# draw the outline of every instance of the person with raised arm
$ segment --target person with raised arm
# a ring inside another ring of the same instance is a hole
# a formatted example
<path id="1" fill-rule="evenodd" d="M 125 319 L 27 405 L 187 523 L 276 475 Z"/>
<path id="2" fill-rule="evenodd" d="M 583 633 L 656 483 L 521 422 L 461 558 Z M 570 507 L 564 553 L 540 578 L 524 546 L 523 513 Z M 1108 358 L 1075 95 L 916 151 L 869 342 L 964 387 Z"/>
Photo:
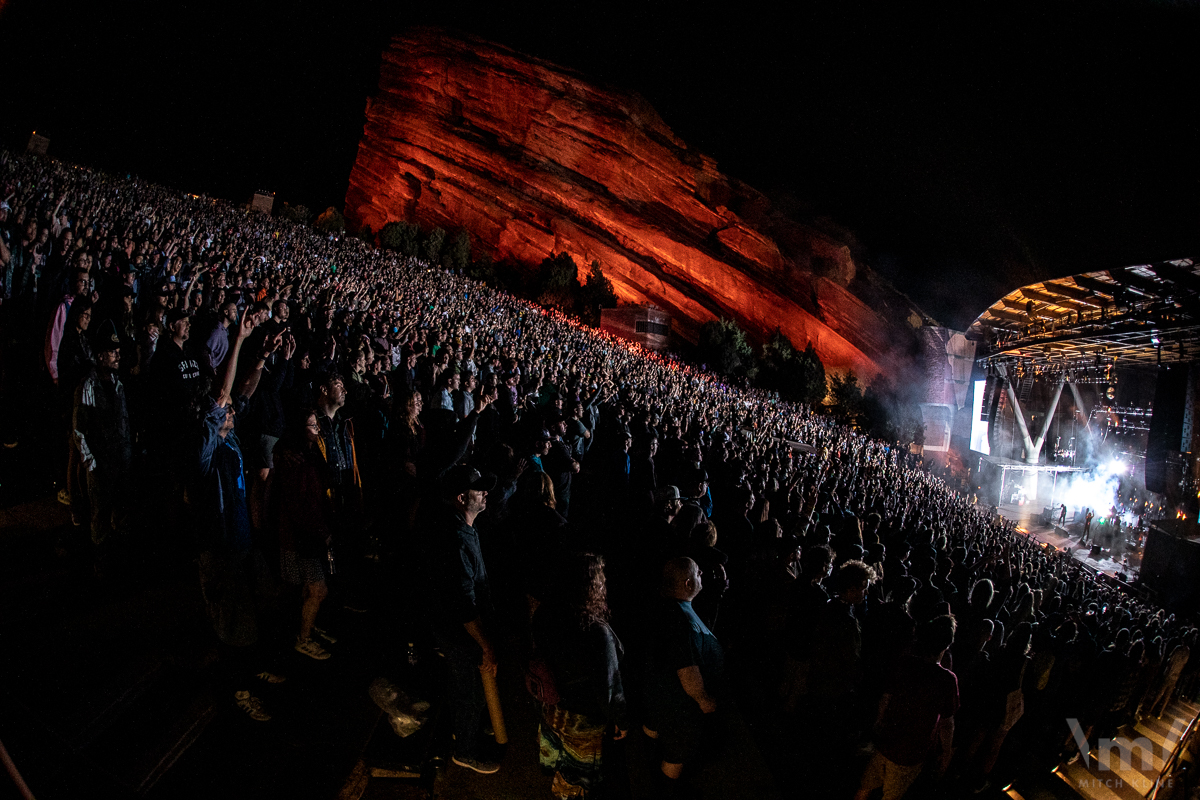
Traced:
<path id="1" fill-rule="evenodd" d="M 268 721 L 272 718 L 252 691 L 254 677 L 278 683 L 279 677 L 260 669 L 261 656 L 255 649 L 259 636 L 257 605 L 269 573 L 262 555 L 254 546 L 247 503 L 243 455 L 235 428 L 236 417 L 256 388 L 264 362 L 281 344 L 281 336 L 265 341 L 256 361 L 234 393 L 234 382 L 242 347 L 256 325 L 252 315 L 246 313 L 241 320 L 215 397 L 206 398 L 197 452 L 199 479 L 193 502 L 199 522 L 199 562 L 201 591 L 220 646 L 219 662 L 226 689 L 233 692 L 236 706 L 254 721 Z"/>

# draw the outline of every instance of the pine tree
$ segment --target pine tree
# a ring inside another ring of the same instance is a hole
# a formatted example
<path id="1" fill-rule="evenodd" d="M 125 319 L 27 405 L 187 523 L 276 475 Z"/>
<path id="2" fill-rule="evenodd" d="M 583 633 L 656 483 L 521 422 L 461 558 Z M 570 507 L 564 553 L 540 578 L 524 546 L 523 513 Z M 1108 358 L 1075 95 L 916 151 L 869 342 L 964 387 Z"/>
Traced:
<path id="1" fill-rule="evenodd" d="M 704 324 L 701 328 L 698 345 L 702 360 L 714 371 L 727 376 L 742 376 L 753 378 L 758 369 L 754 363 L 753 350 L 746 338 L 745 332 L 733 320 L 722 318 Z"/>
<path id="2" fill-rule="evenodd" d="M 445 230 L 439 227 L 436 227 L 430 231 L 423 244 L 422 249 L 422 255 L 427 262 L 432 265 L 438 264 L 445 239 Z"/>
<path id="3" fill-rule="evenodd" d="M 580 315 L 585 323 L 594 326 L 598 326 L 600 322 L 600 311 L 604 308 L 615 308 L 617 304 L 617 298 L 611 282 L 604 274 L 598 261 L 593 261 L 580 292 Z"/>
<path id="4" fill-rule="evenodd" d="M 471 242 L 469 233 L 464 229 L 458 229 L 445 246 L 443 256 L 443 263 L 447 268 L 457 271 L 465 271 L 470 263 Z"/>
<path id="5" fill-rule="evenodd" d="M 566 253 L 559 253 L 544 259 L 539 267 L 534 283 L 535 297 L 540 304 L 556 308 L 566 313 L 574 313 L 581 288 L 578 279 L 578 268 L 571 256 Z"/>

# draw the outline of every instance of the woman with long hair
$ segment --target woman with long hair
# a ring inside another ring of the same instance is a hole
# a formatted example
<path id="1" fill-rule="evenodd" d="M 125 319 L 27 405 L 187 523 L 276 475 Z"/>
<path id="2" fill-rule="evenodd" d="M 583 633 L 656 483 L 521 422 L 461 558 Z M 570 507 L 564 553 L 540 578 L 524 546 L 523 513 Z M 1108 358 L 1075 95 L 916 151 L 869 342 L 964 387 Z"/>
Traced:
<path id="1" fill-rule="evenodd" d="M 425 431 L 419 417 L 423 409 L 423 401 L 420 393 L 411 390 L 402 393 L 396 406 L 396 419 L 392 426 L 394 445 L 393 453 L 405 474 L 412 479 L 417 477 L 417 457 L 425 443 Z"/>
<path id="2" fill-rule="evenodd" d="M 600 783 L 604 739 L 611 729 L 614 739 L 623 739 L 627 732 L 626 705 L 620 670 L 623 647 L 609 625 L 603 557 L 587 553 L 571 556 L 563 563 L 558 582 L 535 614 L 532 625 L 535 648 L 553 678 L 557 702 L 543 705 L 539 732 L 539 760 L 543 768 L 554 771 L 551 789 L 556 798 L 586 798 Z"/>
<path id="3" fill-rule="evenodd" d="M 556 510 L 556 498 L 552 479 L 546 473 L 538 471 L 524 471 L 520 477 L 510 505 L 510 514 L 506 527 L 509 534 L 513 562 L 510 566 L 510 572 L 515 575 L 526 597 L 530 613 L 544 600 L 559 572 L 565 543 L 564 536 L 568 522 Z"/>
<path id="4" fill-rule="evenodd" d="M 401 528 L 406 534 L 414 529 L 421 496 L 419 481 L 418 459 L 426 444 L 426 430 L 420 419 L 424 400 L 419 392 L 410 389 L 402 392 L 393 408 L 393 418 L 387 433 L 390 458 L 395 474 L 393 485 Z"/>
<path id="5" fill-rule="evenodd" d="M 72 303 L 65 321 L 63 336 L 58 350 L 57 363 L 59 378 L 60 412 L 68 435 L 67 472 L 64 490 L 59 492 L 59 501 L 69 505 L 73 524 L 80 527 L 88 517 L 86 477 L 81 456 L 72 431 L 72 413 L 75 391 L 94 366 L 94 362 L 88 332 L 93 314 L 93 305 L 89 297 L 78 297 Z"/>
<path id="6" fill-rule="evenodd" d="M 716 547 L 718 539 L 718 532 L 715 524 L 710 521 L 705 521 L 693 529 L 690 539 L 682 553 L 695 561 L 700 570 L 702 578 L 702 589 L 692 602 L 694 611 L 710 630 L 714 630 L 721 600 L 730 585 L 726 570 L 728 556 Z"/>
<path id="7" fill-rule="evenodd" d="M 94 365 L 88 332 L 93 314 L 93 303 L 89 297 L 78 297 L 72 303 L 65 322 L 63 337 L 59 347 L 57 365 L 59 376 L 59 388 L 68 405 L 72 404 L 75 390 Z"/>
<path id="8" fill-rule="evenodd" d="M 272 517 L 278 521 L 281 574 L 286 583 L 300 587 L 302 595 L 299 630 L 294 647 L 298 652 L 318 660 L 329 659 L 330 653 L 312 637 L 319 608 L 327 593 L 326 580 L 333 508 L 329 496 L 325 461 L 316 445 L 320 435 L 317 412 L 311 409 L 302 413 L 293 427 L 276 445 L 269 494 Z"/>

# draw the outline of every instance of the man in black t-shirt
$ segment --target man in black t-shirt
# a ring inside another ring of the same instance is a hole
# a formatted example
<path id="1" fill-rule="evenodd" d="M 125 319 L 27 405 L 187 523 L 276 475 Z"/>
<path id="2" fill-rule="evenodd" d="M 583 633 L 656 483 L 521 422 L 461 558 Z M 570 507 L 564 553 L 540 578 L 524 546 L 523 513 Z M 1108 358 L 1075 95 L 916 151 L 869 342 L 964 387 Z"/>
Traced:
<path id="1" fill-rule="evenodd" d="M 148 432 L 152 456 L 160 477 L 171 476 L 167 483 L 173 483 L 178 477 L 176 473 L 179 467 L 177 455 L 192 425 L 191 410 L 200 391 L 201 377 L 199 362 L 184 350 L 190 334 L 190 317 L 182 309 L 169 309 L 166 315 L 166 329 L 159 339 L 146 375 Z"/>
<path id="2" fill-rule="evenodd" d="M 200 369 L 198 360 L 185 352 L 185 345 L 190 336 L 191 320 L 186 311 L 176 308 L 167 311 L 165 336 L 160 337 L 149 371 L 150 386 L 158 411 L 172 418 L 173 423 L 183 409 L 188 407 L 196 396 L 200 383 Z"/>
<path id="3" fill-rule="evenodd" d="M 454 751 L 452 762 L 482 774 L 498 772 L 499 765 L 484 754 L 479 740 L 486 707 L 480 669 L 496 674 L 496 654 L 485 620 L 492 612 L 490 583 L 474 524 L 477 516 L 486 509 L 488 491 L 495 487 L 496 478 L 465 466 L 455 466 L 441 482 L 446 505 L 428 534 L 430 591 L 434 633 L 445 656 L 449 674 L 449 694 L 453 709 Z"/>

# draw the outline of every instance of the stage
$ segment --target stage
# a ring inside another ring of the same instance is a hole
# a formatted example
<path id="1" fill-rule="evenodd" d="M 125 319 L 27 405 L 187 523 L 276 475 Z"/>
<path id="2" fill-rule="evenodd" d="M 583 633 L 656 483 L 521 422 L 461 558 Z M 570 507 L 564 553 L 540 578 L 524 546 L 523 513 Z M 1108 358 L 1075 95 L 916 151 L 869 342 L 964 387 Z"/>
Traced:
<path id="1" fill-rule="evenodd" d="M 1065 528 L 1041 522 L 1042 509 L 1040 505 L 1027 504 L 1022 506 L 1005 504 L 997 507 L 1000 515 L 1017 523 L 1017 532 L 1039 543 L 1046 543 L 1058 549 L 1067 549 L 1072 557 L 1094 570 L 1112 577 L 1118 577 L 1122 572 L 1127 576 L 1124 580 L 1130 584 L 1138 579 L 1142 556 L 1141 552 L 1127 552 L 1127 564 L 1122 565 L 1119 554 L 1116 560 L 1102 554 L 1099 559 L 1091 557 L 1091 546 L 1080 547 L 1078 543 L 1082 535 L 1083 522 L 1068 522 Z"/>

